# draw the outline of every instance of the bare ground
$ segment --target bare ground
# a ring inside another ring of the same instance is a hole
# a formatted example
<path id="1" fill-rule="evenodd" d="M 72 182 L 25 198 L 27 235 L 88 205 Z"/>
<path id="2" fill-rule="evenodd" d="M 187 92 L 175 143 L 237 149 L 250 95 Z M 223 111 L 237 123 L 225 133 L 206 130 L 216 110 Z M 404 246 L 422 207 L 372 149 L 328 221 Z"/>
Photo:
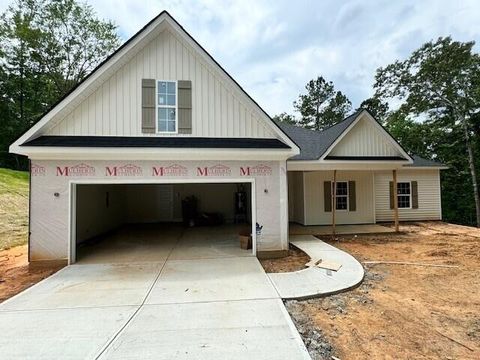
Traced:
<path id="1" fill-rule="evenodd" d="M 261 259 L 259 260 L 261 264 L 266 272 L 291 272 L 300 270 L 305 268 L 305 264 L 311 259 L 306 253 L 294 246 L 290 245 L 288 256 L 282 258 L 274 259 Z"/>
<path id="2" fill-rule="evenodd" d="M 54 273 L 64 266 L 59 265 L 47 266 L 32 266 L 28 264 L 28 252 L 26 244 L 25 245 L 13 247 L 7 250 L 0 251 L 0 303 L 22 291 Z"/>
<path id="3" fill-rule="evenodd" d="M 314 359 L 330 359 L 334 356 L 343 359 L 480 359 L 480 229 L 435 222 L 403 224 L 400 229 L 405 233 L 340 237 L 339 241 L 324 240 L 348 252 L 361 261 L 403 261 L 423 263 L 455 265 L 459 268 L 447 268 L 385 264 L 365 265 L 366 277 L 361 286 L 349 292 L 324 298 L 302 301 L 286 301 L 287 307 Z"/>

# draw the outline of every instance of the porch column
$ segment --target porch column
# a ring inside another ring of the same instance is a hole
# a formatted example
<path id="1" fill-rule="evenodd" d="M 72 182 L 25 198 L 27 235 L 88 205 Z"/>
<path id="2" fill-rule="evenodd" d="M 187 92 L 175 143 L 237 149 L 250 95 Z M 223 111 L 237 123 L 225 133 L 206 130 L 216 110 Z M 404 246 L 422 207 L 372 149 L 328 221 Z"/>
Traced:
<path id="1" fill-rule="evenodd" d="M 395 231 L 399 233 L 399 223 L 398 204 L 397 184 L 397 170 L 393 170 L 393 201 L 394 215 Z"/>
<path id="2" fill-rule="evenodd" d="M 337 170 L 334 170 L 333 173 L 332 192 L 331 200 L 332 218 L 332 237 L 335 238 L 336 234 L 336 226 L 335 228 L 336 219 L 335 214 L 336 216 L 336 174 Z"/>

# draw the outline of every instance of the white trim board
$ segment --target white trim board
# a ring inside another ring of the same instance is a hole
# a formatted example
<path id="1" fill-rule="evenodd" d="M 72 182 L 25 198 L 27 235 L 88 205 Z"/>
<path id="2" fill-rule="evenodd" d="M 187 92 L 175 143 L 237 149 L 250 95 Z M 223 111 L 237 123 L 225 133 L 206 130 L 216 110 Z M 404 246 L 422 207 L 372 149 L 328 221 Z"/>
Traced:
<path id="1" fill-rule="evenodd" d="M 103 148 L 95 147 L 87 148 L 65 147 L 45 147 L 21 147 L 29 149 L 19 154 L 27 155 L 33 160 L 233 160 L 258 160 L 262 161 L 273 160 L 286 160 L 291 154 L 290 149 L 239 149 L 199 148 L 117 148 Z"/>
<path id="2" fill-rule="evenodd" d="M 303 161 L 287 161 L 287 171 L 318 171 L 341 170 L 353 171 L 358 170 L 364 171 L 365 170 L 380 171 L 391 170 L 395 169 L 400 171 L 405 170 L 411 170 L 415 171 L 420 170 L 439 170 L 448 169 L 448 167 L 442 166 L 404 166 L 408 163 L 405 161 L 401 162 L 375 161 L 335 161 L 321 162 L 314 160 L 307 160 Z"/>

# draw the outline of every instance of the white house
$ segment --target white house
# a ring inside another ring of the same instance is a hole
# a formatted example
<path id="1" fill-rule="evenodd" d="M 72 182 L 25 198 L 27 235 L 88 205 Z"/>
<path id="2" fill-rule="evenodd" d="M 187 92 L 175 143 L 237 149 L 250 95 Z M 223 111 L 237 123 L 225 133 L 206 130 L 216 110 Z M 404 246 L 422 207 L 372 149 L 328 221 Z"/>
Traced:
<path id="1" fill-rule="evenodd" d="M 247 220 L 252 230 L 254 254 L 288 250 L 288 221 L 308 225 L 338 224 L 359 224 L 393 220 L 396 212 L 401 220 L 441 219 L 440 164 L 409 155 L 366 111 L 358 112 L 321 133 L 283 124 L 276 124 L 223 68 L 166 12 L 162 12 L 94 70 L 89 76 L 60 101 L 10 147 L 11 152 L 28 156 L 31 162 L 31 187 L 29 252 L 31 261 L 48 260 L 75 261 L 77 244 L 118 227 L 124 223 L 173 222 L 182 221 L 182 200 L 191 195 L 198 199 L 204 212 L 220 212 L 228 223 L 235 220 L 234 197 L 239 188 L 247 195 Z"/>

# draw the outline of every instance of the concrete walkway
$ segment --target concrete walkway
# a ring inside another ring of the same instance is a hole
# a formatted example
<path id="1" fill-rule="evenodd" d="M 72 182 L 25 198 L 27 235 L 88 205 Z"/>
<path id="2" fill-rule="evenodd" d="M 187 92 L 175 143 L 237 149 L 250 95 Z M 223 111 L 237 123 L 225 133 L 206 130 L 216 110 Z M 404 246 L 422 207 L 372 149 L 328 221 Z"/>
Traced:
<path id="1" fill-rule="evenodd" d="M 144 249 L 135 251 L 129 250 L 128 242 L 135 246 L 134 232 L 110 244 L 123 244 L 108 257 L 107 244 L 99 245 L 99 251 L 78 264 L 69 266 L 20 294 L 0 304 L 0 358 L 11 359 L 255 359 L 311 359 L 279 296 L 256 257 L 235 254 L 234 247 L 238 248 L 237 237 L 234 243 L 226 241 L 226 233 L 209 233 L 204 229 L 189 229 L 183 233 L 169 233 L 162 251 L 162 241 L 152 238 L 151 243 L 143 240 Z M 141 253 L 148 254 L 148 245 L 159 251 L 146 262 L 139 261 Z"/>
<path id="2" fill-rule="evenodd" d="M 333 261 L 343 266 L 337 271 L 333 271 L 315 267 L 311 267 L 300 271 L 283 273 L 271 273 L 267 274 L 270 278 L 278 292 L 283 299 L 302 299 L 323 296 L 340 292 L 347 290 L 356 286 L 363 280 L 364 274 L 364 270 L 361 264 L 353 257 L 347 253 L 327 244 L 315 237 L 310 235 L 290 235 L 290 243 L 304 251 L 312 259 L 319 259 Z"/>

